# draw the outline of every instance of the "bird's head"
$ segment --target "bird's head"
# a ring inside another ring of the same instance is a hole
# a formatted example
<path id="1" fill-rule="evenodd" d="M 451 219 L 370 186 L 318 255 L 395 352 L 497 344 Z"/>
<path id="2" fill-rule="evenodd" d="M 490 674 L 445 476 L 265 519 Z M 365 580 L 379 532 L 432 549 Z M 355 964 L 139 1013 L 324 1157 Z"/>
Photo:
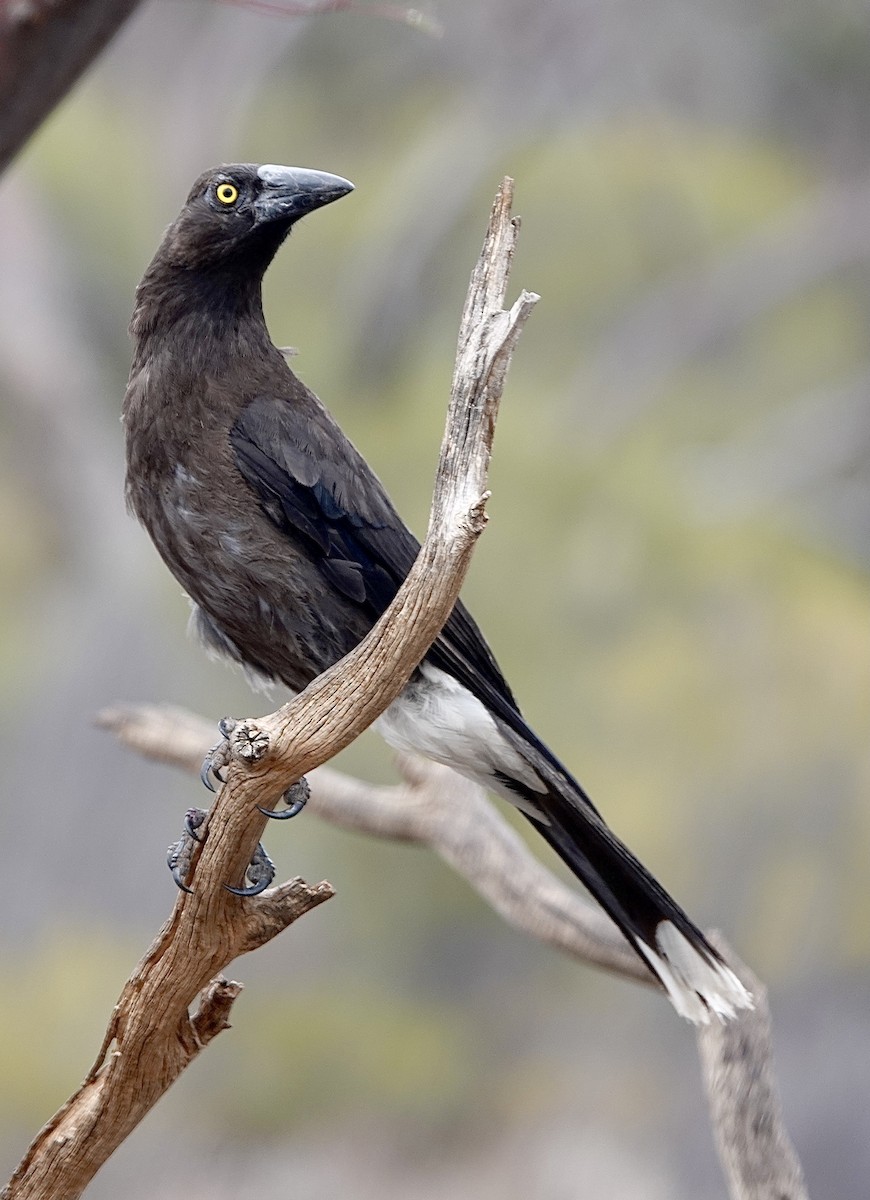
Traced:
<path id="1" fill-rule="evenodd" d="M 350 182 L 338 176 L 304 168 L 273 165 L 236 164 L 222 166 L 204 173 L 197 179 L 178 218 L 167 231 L 161 249 L 163 261 L 176 267 L 208 270 L 227 265 L 243 266 L 253 273 L 262 273 L 296 221 L 305 215 L 340 198 L 354 189 Z"/>

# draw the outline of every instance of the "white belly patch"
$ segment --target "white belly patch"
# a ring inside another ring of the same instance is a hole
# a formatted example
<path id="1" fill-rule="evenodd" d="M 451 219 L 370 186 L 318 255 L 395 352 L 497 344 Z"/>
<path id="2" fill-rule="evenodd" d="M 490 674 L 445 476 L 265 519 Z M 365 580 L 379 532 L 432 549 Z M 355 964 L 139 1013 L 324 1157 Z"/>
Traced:
<path id="1" fill-rule="evenodd" d="M 483 787 L 495 791 L 517 807 L 539 816 L 536 808 L 501 783 L 495 772 L 517 780 L 532 790 L 543 793 L 546 789 L 532 769 L 500 734 L 494 720 L 482 703 L 454 678 L 437 668 L 425 663 L 419 668 L 423 679 L 414 679 L 374 725 L 387 743 L 397 750 L 416 753 L 452 768 Z"/>

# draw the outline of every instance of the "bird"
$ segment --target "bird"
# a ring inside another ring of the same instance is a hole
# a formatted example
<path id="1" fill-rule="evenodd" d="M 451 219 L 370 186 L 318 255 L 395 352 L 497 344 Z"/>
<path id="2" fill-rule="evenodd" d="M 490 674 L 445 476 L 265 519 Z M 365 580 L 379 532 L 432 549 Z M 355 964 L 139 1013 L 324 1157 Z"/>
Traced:
<path id="1" fill-rule="evenodd" d="M 390 603 L 415 560 L 420 544 L 402 520 L 377 476 L 312 391 L 296 376 L 268 333 L 262 305 L 262 277 L 299 219 L 349 194 L 354 186 L 342 177 L 306 168 L 242 163 L 219 166 L 200 175 L 138 284 L 130 330 L 134 352 L 121 416 L 126 430 L 126 500 L 192 604 L 191 626 L 210 652 L 243 666 L 253 680 L 282 685 L 296 694 L 358 644 Z M 681 1015 L 696 1023 L 728 1019 L 752 1005 L 751 995 L 701 931 L 614 833 L 570 772 L 527 724 L 484 636 L 460 600 L 400 696 L 377 721 L 377 729 L 391 747 L 442 763 L 514 804 L 610 916 Z"/>

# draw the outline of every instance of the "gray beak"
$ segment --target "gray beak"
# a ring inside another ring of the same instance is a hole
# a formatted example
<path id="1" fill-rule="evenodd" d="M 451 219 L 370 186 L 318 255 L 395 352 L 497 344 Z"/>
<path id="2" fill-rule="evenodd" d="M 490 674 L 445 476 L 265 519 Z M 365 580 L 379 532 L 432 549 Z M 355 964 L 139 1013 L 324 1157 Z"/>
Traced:
<path id="1" fill-rule="evenodd" d="M 273 165 L 264 165 L 259 167 L 257 174 L 264 185 L 260 194 L 254 203 L 257 224 L 276 221 L 291 222 L 346 195 L 353 190 L 353 184 L 338 176 L 304 168 Z"/>

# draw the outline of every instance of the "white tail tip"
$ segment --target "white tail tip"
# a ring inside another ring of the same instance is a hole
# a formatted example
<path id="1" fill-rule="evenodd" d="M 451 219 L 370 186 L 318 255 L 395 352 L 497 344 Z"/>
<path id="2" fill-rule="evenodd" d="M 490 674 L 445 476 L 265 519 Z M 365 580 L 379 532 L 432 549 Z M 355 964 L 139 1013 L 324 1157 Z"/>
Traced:
<path id="1" fill-rule="evenodd" d="M 696 1024 L 708 1024 L 714 1014 L 721 1022 L 733 1018 L 739 1010 L 754 1008 L 753 998 L 734 973 L 724 963 L 708 957 L 698 949 L 668 920 L 659 923 L 656 930 L 656 944 L 658 953 L 642 942 L 636 944 L 664 986 L 675 1009 L 682 1016 Z"/>

